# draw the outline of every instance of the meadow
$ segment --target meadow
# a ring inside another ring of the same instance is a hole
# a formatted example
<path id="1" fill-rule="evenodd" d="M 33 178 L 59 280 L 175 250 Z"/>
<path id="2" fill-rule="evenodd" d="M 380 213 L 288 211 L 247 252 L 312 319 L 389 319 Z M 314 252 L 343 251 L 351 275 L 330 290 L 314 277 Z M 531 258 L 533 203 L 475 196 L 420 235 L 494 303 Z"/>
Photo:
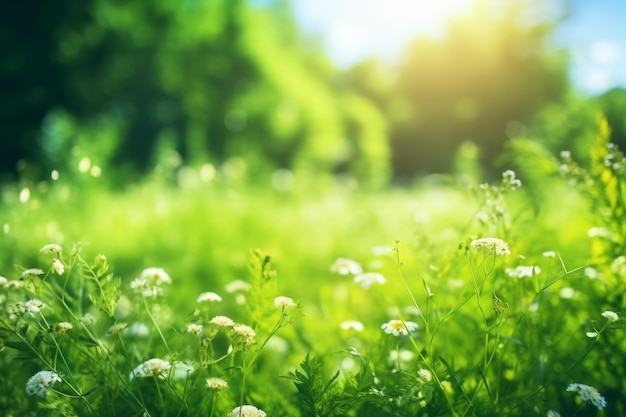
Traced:
<path id="1" fill-rule="evenodd" d="M 392 416 L 555 416 L 626 415 L 626 391 L 622 377 L 626 349 L 623 332 L 625 258 L 624 254 L 624 157 L 601 130 L 590 150 L 590 166 L 579 165 L 567 151 L 553 157 L 519 145 L 515 168 L 486 183 L 461 174 L 425 178 L 409 186 L 367 191 L 349 179 L 312 180 L 283 172 L 253 179 L 213 165 L 180 168 L 113 191 L 106 184 L 107 171 L 86 170 L 76 177 L 57 176 L 52 180 L 36 184 L 8 184 L 2 190 L 0 245 L 0 407 L 6 416 Z"/>

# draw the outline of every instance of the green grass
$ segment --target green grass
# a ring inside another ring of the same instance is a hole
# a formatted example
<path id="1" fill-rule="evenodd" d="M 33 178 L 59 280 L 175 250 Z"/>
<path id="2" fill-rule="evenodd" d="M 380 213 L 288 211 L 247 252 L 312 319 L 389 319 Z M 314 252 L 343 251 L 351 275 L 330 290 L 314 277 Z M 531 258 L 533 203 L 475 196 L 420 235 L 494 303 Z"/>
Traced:
<path id="1" fill-rule="evenodd" d="M 0 213 L 0 275 L 23 286 L 1 289 L 0 334 L 2 338 L 0 408 L 8 415 L 189 416 L 225 416 L 237 406 L 252 404 L 271 416 L 546 416 L 552 410 L 567 415 L 626 415 L 626 393 L 617 370 L 624 368 L 623 320 L 612 321 L 603 311 L 624 311 L 622 241 L 587 237 L 590 227 L 604 227 L 621 236 L 619 202 L 611 197 L 616 189 L 597 182 L 589 189 L 572 188 L 556 176 L 545 174 L 541 182 L 515 189 L 508 180 L 481 187 L 463 187 L 449 180 L 375 192 L 361 191 L 344 182 L 318 189 L 300 184 L 290 191 L 279 191 L 260 180 L 253 184 L 220 179 L 181 187 L 156 180 L 110 192 L 94 178 L 30 186 L 30 199 L 19 202 L 20 186 L 5 185 Z M 365 289 L 352 278 L 329 270 L 338 258 L 353 259 L 367 272 L 377 272 L 387 280 Z M 149 267 L 163 267 L 173 282 L 159 285 L 156 298 L 134 293 L 131 283 Z M 30 377 L 39 371 L 55 371 L 61 378 L 44 397 L 26 395 L 25 386 Z M 603 411 L 566 388 L 575 382 L 596 387 L 607 401 Z M 248 344 L 231 328 L 220 328 L 209 321 L 220 314 L 255 330 L 254 343 Z M 473 248 L 470 242 L 484 237 L 503 239 L 511 248 L 508 256 Z M 418 324 L 414 332 L 398 326 L 399 336 L 385 333 L 380 326 L 395 319 Z M 161 373 L 137 367 L 151 358 L 166 360 L 172 366 Z M 227 292 L 228 283 L 244 279 L 252 288 L 244 294 Z M 214 391 L 204 384 L 209 377 L 223 378 L 229 388 Z M 221 295 L 222 301 L 197 303 L 199 294 L 210 291 Z M 517 266 L 536 266 L 533 273 L 521 278 L 511 276 Z M 274 306 L 276 296 L 289 296 L 298 306 Z M 48 243 L 60 244 L 63 253 L 38 253 Z M 24 269 L 41 267 L 43 274 L 19 279 Z M 340 328 L 345 321 L 360 321 L 363 331 Z M 65 269 L 58 275 L 50 262 L 59 258 Z M 203 325 L 200 335 L 187 332 L 188 324 Z M 32 313 L 32 299 L 39 299 L 47 306 Z M 148 375 L 129 378 L 134 368 Z M 73 324 L 66 332 L 60 322 Z"/>

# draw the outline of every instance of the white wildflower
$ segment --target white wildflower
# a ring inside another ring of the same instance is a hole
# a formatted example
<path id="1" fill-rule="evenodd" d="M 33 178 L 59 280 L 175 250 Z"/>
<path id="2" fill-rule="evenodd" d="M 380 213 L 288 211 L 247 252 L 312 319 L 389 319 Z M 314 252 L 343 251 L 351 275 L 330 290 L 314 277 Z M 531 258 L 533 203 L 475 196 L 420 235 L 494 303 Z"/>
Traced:
<path id="1" fill-rule="evenodd" d="M 37 299 L 31 299 L 24 303 L 25 311 L 25 313 L 31 316 L 34 316 L 35 314 L 40 312 L 40 310 L 47 306 L 41 301 Z"/>
<path id="2" fill-rule="evenodd" d="M 197 299 L 197 303 L 204 302 L 217 302 L 222 301 L 222 297 L 217 294 L 214 292 L 204 292 L 200 294 L 200 295 Z"/>
<path id="3" fill-rule="evenodd" d="M 284 296 L 279 296 L 274 299 L 274 306 L 284 308 L 289 307 L 293 307 L 297 306 L 297 305 L 292 298 Z"/>
<path id="4" fill-rule="evenodd" d="M 611 311 L 603 311 L 601 315 L 606 318 L 607 318 L 609 322 L 614 322 L 618 320 L 619 318 L 617 314 L 615 312 Z"/>
<path id="5" fill-rule="evenodd" d="M 502 239 L 496 238 L 486 237 L 488 238 L 481 238 L 473 240 L 470 244 L 470 249 L 475 252 L 479 250 L 485 250 L 489 252 L 492 252 L 499 256 L 505 256 L 510 255 L 509 245 Z"/>
<path id="6" fill-rule="evenodd" d="M 211 390 L 216 391 L 220 391 L 228 387 L 228 383 L 224 380 L 220 378 L 214 377 L 210 378 L 207 378 L 206 381 L 205 385 Z"/>
<path id="7" fill-rule="evenodd" d="M 556 257 L 556 252 L 554 251 L 544 251 L 542 254 L 542 256 L 548 258 L 552 258 Z"/>
<path id="8" fill-rule="evenodd" d="M 55 258 L 52 262 L 52 267 L 55 272 L 59 275 L 62 275 L 64 272 L 64 266 L 62 262 L 59 259 Z"/>
<path id="9" fill-rule="evenodd" d="M 337 258 L 330 268 L 331 272 L 340 274 L 341 275 L 347 275 L 351 274 L 353 275 L 357 275 L 362 273 L 362 268 L 360 264 L 350 259 L 342 258 Z"/>
<path id="10" fill-rule="evenodd" d="M 512 190 L 521 187 L 522 184 L 520 180 L 516 178 L 516 174 L 514 171 L 510 170 L 505 170 L 502 175 L 503 179 L 503 181 L 502 179 L 503 185 L 507 186 Z"/>
<path id="11" fill-rule="evenodd" d="M 432 374 L 430 370 L 426 369 L 421 369 L 416 373 L 418 373 L 418 377 L 423 381 L 426 382 L 430 382 L 432 379 Z"/>
<path id="12" fill-rule="evenodd" d="M 30 268 L 32 269 L 28 269 L 24 270 L 20 276 L 21 281 L 22 280 L 28 277 L 36 277 L 44 274 L 44 271 L 38 268 Z"/>
<path id="13" fill-rule="evenodd" d="M 566 390 L 570 392 L 578 392 L 578 394 L 583 401 L 589 401 L 601 411 L 606 406 L 606 401 L 604 397 L 599 393 L 597 389 L 591 386 L 584 384 L 575 383 L 569 385 Z"/>
<path id="14" fill-rule="evenodd" d="M 151 267 L 143 270 L 138 278 L 135 279 L 129 284 L 134 293 L 140 294 L 144 297 L 156 297 L 162 293 L 162 288 L 160 287 L 164 284 L 171 284 L 171 277 L 161 268 Z"/>
<path id="15" fill-rule="evenodd" d="M 54 372 L 50 371 L 40 371 L 35 374 L 27 381 L 26 388 L 26 393 L 29 395 L 36 395 L 40 397 L 45 397 L 48 391 L 56 382 L 60 382 L 62 381 L 58 374 Z"/>
<path id="16" fill-rule="evenodd" d="M 170 362 L 160 359 L 156 358 L 152 358 L 143 363 L 138 366 L 131 372 L 129 376 L 129 380 L 131 380 L 135 377 L 157 377 L 163 379 L 167 376 L 171 368 Z"/>
<path id="17" fill-rule="evenodd" d="M 93 325 L 96 323 L 96 319 L 91 313 L 87 313 L 82 317 L 81 321 L 86 325 Z"/>
<path id="18" fill-rule="evenodd" d="M 354 277 L 354 282 L 360 285 L 365 289 L 369 289 L 373 284 L 386 284 L 386 279 L 382 274 L 374 272 L 369 272 L 367 273 L 363 273 L 359 274 Z"/>
<path id="19" fill-rule="evenodd" d="M 549 410 L 546 415 L 546 417 L 561 417 L 561 414 L 554 410 Z"/>
<path id="20" fill-rule="evenodd" d="M 188 324 L 186 328 L 187 333 L 191 334 L 195 336 L 199 336 L 203 329 L 203 326 L 199 324 L 197 324 L 191 323 L 193 324 Z"/>
<path id="21" fill-rule="evenodd" d="M 210 324 L 211 323 L 221 327 L 231 327 L 235 326 L 235 322 L 230 318 L 226 316 L 215 316 L 210 320 Z"/>
<path id="22" fill-rule="evenodd" d="M 39 253 L 50 254 L 52 254 L 58 256 L 60 255 L 62 251 L 62 247 L 58 244 L 52 243 L 53 244 L 48 244 L 43 246 L 39 251 Z"/>
<path id="23" fill-rule="evenodd" d="M 530 266 L 525 265 L 521 265 L 514 268 L 506 268 L 505 272 L 511 277 L 517 278 L 532 277 L 542 272 L 539 266 L 530 265 Z"/>
<path id="24" fill-rule="evenodd" d="M 410 321 L 396 320 L 390 320 L 390 321 L 381 325 L 381 328 L 388 334 L 393 334 L 394 336 L 405 335 L 417 329 L 418 325 L 415 323 Z"/>
<path id="25" fill-rule="evenodd" d="M 359 332 L 363 331 L 364 330 L 364 326 L 362 322 L 353 320 L 348 320 L 350 321 L 344 321 L 340 323 L 340 328 L 343 330 L 353 330 Z"/>
<path id="26" fill-rule="evenodd" d="M 238 324 L 232 327 L 233 335 L 235 341 L 244 345 L 250 345 L 255 343 L 255 338 L 256 334 L 254 330 L 250 327 L 246 325 Z"/>
<path id="27" fill-rule="evenodd" d="M 225 288 L 228 293 L 247 292 L 251 289 L 251 284 L 245 281 L 241 280 L 233 280 L 227 284 Z"/>
<path id="28" fill-rule="evenodd" d="M 14 289 L 18 289 L 22 287 L 23 285 L 24 284 L 20 281 L 18 280 L 9 280 L 3 285 L 5 289 L 9 290 Z"/>
<path id="29" fill-rule="evenodd" d="M 371 250 L 372 254 L 376 256 L 389 256 L 394 254 L 395 253 L 395 249 L 391 246 L 374 246 Z"/>
<path id="30" fill-rule="evenodd" d="M 149 283 L 153 285 L 159 286 L 163 284 L 171 284 L 171 279 L 169 275 L 161 268 L 155 267 L 145 268 L 141 273 L 139 277 L 145 279 Z"/>
<path id="31" fill-rule="evenodd" d="M 234 408 L 226 417 L 266 417 L 266 413 L 263 411 L 251 405 L 243 405 Z"/>
<path id="32" fill-rule="evenodd" d="M 58 330 L 60 334 L 66 334 L 69 330 L 73 329 L 73 327 L 72 323 L 68 322 L 59 322 L 57 325 Z"/>
<path id="33" fill-rule="evenodd" d="M 150 333 L 149 327 L 145 323 L 139 322 L 133 322 L 125 329 L 124 333 L 128 334 L 128 335 L 140 338 L 141 337 L 148 337 Z"/>

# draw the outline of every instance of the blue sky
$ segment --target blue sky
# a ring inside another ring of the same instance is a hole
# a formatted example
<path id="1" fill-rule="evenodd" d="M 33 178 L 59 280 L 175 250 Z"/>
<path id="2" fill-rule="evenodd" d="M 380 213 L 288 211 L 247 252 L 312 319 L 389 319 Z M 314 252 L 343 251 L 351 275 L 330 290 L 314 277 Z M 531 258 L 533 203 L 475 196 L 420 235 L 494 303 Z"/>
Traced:
<path id="1" fill-rule="evenodd" d="M 321 36 L 329 55 L 338 66 L 346 67 L 370 55 L 392 59 L 400 54 L 404 45 L 418 34 L 435 37 L 440 36 L 444 26 L 443 15 L 459 13 L 469 6 L 470 0 L 291 0 L 296 18 L 307 35 Z M 571 51 L 571 62 L 570 73 L 576 89 L 586 94 L 598 94 L 616 86 L 626 87 L 626 0 L 572 0 L 571 17 L 556 31 L 555 42 Z M 541 3 L 549 10 L 561 4 L 563 0 L 545 0 Z M 423 11 L 429 13 L 416 13 L 416 7 Z"/>

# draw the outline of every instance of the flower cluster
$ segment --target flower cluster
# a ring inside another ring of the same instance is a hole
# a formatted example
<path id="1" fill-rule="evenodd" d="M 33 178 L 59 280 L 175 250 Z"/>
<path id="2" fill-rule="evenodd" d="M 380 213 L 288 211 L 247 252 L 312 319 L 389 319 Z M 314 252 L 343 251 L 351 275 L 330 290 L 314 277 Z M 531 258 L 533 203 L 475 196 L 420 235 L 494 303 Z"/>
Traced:
<path id="1" fill-rule="evenodd" d="M 522 278 L 527 277 L 531 278 L 535 275 L 538 275 L 541 271 L 539 266 L 530 265 L 530 266 L 525 265 L 521 265 L 514 268 L 506 268 L 505 272 L 509 276 L 515 278 Z"/>
<path id="2" fill-rule="evenodd" d="M 199 324 L 197 324 L 191 323 L 193 324 L 188 324 L 186 328 L 187 333 L 191 334 L 195 336 L 199 336 L 201 333 L 203 329 L 203 326 Z"/>
<path id="3" fill-rule="evenodd" d="M 215 391 L 220 391 L 227 388 L 228 387 L 228 383 L 222 379 L 217 377 L 213 377 L 211 378 L 207 378 L 205 384 L 210 390 Z"/>
<path id="4" fill-rule="evenodd" d="M 171 367 L 170 362 L 157 358 L 153 358 L 146 361 L 138 366 L 130 373 L 129 378 L 131 380 L 135 377 L 156 377 L 164 379 L 170 371 Z"/>
<path id="5" fill-rule="evenodd" d="M 373 284 L 385 284 L 386 280 L 384 276 L 379 273 L 373 272 L 363 273 L 359 274 L 354 277 L 354 282 L 360 285 L 365 289 L 369 289 Z"/>
<path id="6" fill-rule="evenodd" d="M 363 331 L 364 330 L 364 326 L 362 322 L 353 320 L 348 320 L 350 321 L 344 321 L 340 323 L 340 328 L 343 330 L 353 330 L 359 332 Z"/>
<path id="7" fill-rule="evenodd" d="M 171 284 L 171 277 L 161 268 L 151 267 L 143 270 L 139 277 L 134 280 L 129 284 L 134 293 L 139 294 L 145 297 L 155 297 L 161 294 L 162 290 L 161 286 L 164 284 Z"/>
<path id="8" fill-rule="evenodd" d="M 35 374 L 27 381 L 26 388 L 26 393 L 29 395 L 36 395 L 40 397 L 45 397 L 48 391 L 56 382 L 60 382 L 62 381 L 58 374 L 54 372 L 50 371 L 40 371 Z"/>
<path id="9" fill-rule="evenodd" d="M 200 294 L 200 295 L 197 299 L 198 304 L 199 303 L 206 302 L 218 302 L 222 301 L 222 297 L 221 296 L 214 292 L 204 292 Z"/>
<path id="10" fill-rule="evenodd" d="M 514 190 L 521 187 L 522 183 L 521 182 L 517 177 L 516 179 L 516 174 L 513 170 L 508 170 L 503 172 L 502 177 L 502 186 L 506 189 Z"/>
<path id="11" fill-rule="evenodd" d="M 214 316 L 210 321 L 210 323 L 214 324 L 220 327 L 231 327 L 235 326 L 235 322 L 230 318 L 226 316 Z"/>
<path id="12" fill-rule="evenodd" d="M 603 311 L 601 315 L 606 318 L 610 322 L 614 322 L 618 320 L 619 318 L 617 314 L 615 312 L 611 311 Z"/>
<path id="13" fill-rule="evenodd" d="M 331 272 L 336 273 L 340 275 L 357 275 L 363 272 L 361 265 L 355 261 L 350 259 L 343 258 L 339 258 L 331 265 L 330 270 Z"/>
<path id="14" fill-rule="evenodd" d="M 266 413 L 254 406 L 250 405 L 243 405 L 235 408 L 226 416 L 228 417 L 266 417 Z"/>
<path id="15" fill-rule="evenodd" d="M 412 332 L 418 328 L 418 326 L 416 323 L 409 321 L 405 321 L 396 319 L 394 320 L 390 320 L 389 322 L 382 324 L 381 328 L 383 329 L 385 333 L 389 334 L 393 334 L 395 336 L 404 335 L 408 335 L 409 332 Z"/>
<path id="16" fill-rule="evenodd" d="M 583 401 L 590 402 L 600 410 L 606 407 L 606 401 L 604 397 L 599 393 L 597 389 L 591 386 L 584 384 L 575 383 L 569 385 L 566 390 L 570 392 L 578 392 L 579 396 Z"/>
<path id="17" fill-rule="evenodd" d="M 256 335 L 255 331 L 250 327 L 246 325 L 241 324 L 237 324 L 232 327 L 233 338 L 236 343 L 240 344 L 244 347 L 254 344 Z"/>
<path id="18" fill-rule="evenodd" d="M 504 240 L 497 238 L 488 237 L 486 238 L 481 238 L 473 240 L 470 244 L 470 249 L 475 252 L 481 250 L 492 252 L 499 256 L 507 256 L 511 253 L 508 245 Z"/>
<path id="19" fill-rule="evenodd" d="M 279 296 L 274 299 L 274 306 L 280 308 L 293 307 L 297 306 L 297 305 L 292 298 L 284 296 Z"/>

